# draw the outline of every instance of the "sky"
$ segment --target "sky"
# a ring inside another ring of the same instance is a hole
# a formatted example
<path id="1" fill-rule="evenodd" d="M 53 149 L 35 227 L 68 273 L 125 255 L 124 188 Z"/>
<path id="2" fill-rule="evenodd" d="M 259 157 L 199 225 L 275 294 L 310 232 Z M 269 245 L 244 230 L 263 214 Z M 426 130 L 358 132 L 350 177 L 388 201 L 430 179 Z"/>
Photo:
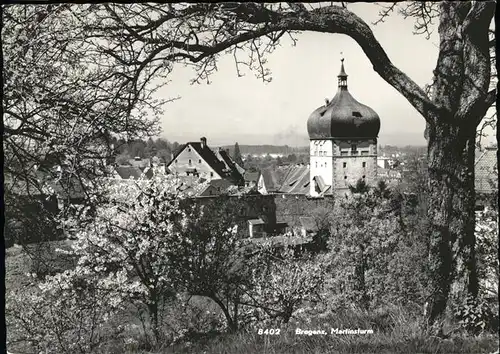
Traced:
<path id="1" fill-rule="evenodd" d="M 273 80 L 267 84 L 247 70 L 244 77 L 238 77 L 232 55 L 224 55 L 218 62 L 218 71 L 210 77 L 211 84 L 189 84 L 195 76 L 194 70 L 177 65 L 170 77 L 171 82 L 158 92 L 164 98 L 180 96 L 179 100 L 166 104 L 161 120 L 162 136 L 171 141 L 198 141 L 201 136 L 205 136 L 210 146 L 238 144 L 268 144 L 298 146 L 306 146 L 308 142 L 306 123 L 310 114 L 325 102 L 325 98 L 331 99 L 337 91 L 337 78 L 340 68 L 340 58 L 344 57 L 345 70 L 348 75 L 348 89 L 355 99 L 375 110 L 381 119 L 379 144 L 404 145 L 425 145 L 423 134 L 425 127 L 424 118 L 407 102 L 405 98 L 374 72 L 371 64 L 357 43 L 346 35 L 304 32 L 296 36 L 298 40 L 295 48 L 290 40 L 284 40 L 279 48 L 267 57 Z M 437 32 L 428 40 L 422 35 L 413 35 L 414 20 L 394 13 L 383 23 L 371 25 L 377 19 L 381 6 L 373 3 L 348 4 L 348 8 L 368 23 L 394 65 L 404 72 L 421 87 L 431 81 L 438 54 Z"/>

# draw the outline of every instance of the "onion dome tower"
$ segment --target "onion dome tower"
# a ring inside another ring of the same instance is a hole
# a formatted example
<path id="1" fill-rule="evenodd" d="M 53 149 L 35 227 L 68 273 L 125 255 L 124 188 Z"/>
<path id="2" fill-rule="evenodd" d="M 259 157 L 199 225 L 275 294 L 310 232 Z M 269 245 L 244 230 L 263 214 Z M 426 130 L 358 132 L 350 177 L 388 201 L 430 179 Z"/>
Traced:
<path id="1" fill-rule="evenodd" d="M 307 122 L 307 128 L 310 140 L 310 195 L 334 194 L 340 191 L 348 191 L 349 185 L 354 185 L 360 179 L 370 185 L 375 183 L 377 171 L 377 139 L 380 128 L 380 118 L 373 109 L 355 100 L 348 90 L 347 85 L 347 76 L 344 66 L 344 59 L 341 59 L 341 68 L 338 77 L 338 90 L 335 96 L 330 100 L 326 100 L 326 104 L 313 111 Z"/>

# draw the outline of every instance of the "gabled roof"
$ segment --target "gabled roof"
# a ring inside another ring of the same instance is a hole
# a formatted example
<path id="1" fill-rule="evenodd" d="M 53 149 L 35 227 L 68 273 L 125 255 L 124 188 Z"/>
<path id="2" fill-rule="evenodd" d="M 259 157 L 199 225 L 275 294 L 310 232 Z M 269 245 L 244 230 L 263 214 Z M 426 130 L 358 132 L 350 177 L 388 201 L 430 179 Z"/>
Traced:
<path id="1" fill-rule="evenodd" d="M 310 185 L 309 177 L 309 167 L 302 165 L 289 165 L 287 173 L 281 186 L 278 191 L 281 193 L 305 194 L 309 194 L 309 183 Z"/>
<path id="2" fill-rule="evenodd" d="M 220 149 L 215 153 L 218 158 L 224 165 L 227 172 L 236 183 L 240 183 L 244 181 L 241 171 L 241 167 L 240 167 L 234 162 L 226 151 L 222 149 Z M 244 174 L 244 169 L 243 172 Z"/>
<path id="3" fill-rule="evenodd" d="M 65 199 L 85 199 L 86 195 L 85 191 L 92 192 L 83 185 L 83 180 L 74 175 L 63 175 L 62 177 L 55 181 L 50 184 L 52 188 L 58 197 Z"/>
<path id="4" fill-rule="evenodd" d="M 243 177 L 238 170 L 236 165 L 227 154 L 224 150 L 215 152 L 206 145 L 199 142 L 189 142 L 181 146 L 181 147 L 167 166 L 167 169 L 177 157 L 189 144 L 200 156 L 221 178 L 225 178 L 230 180 L 236 184 L 243 183 Z"/>
<path id="5" fill-rule="evenodd" d="M 475 163 L 475 187 L 476 191 L 486 193 L 490 193 L 498 189 L 497 156 L 497 148 L 487 148 L 482 152 L 481 152 Z"/>
<path id="6" fill-rule="evenodd" d="M 260 176 L 260 173 L 258 172 L 247 172 L 249 171 L 245 172 L 243 176 L 245 181 L 248 182 L 253 182 L 257 183 Z"/>
<path id="7" fill-rule="evenodd" d="M 202 144 L 199 142 L 189 142 L 183 147 L 182 151 L 187 145 L 191 145 L 202 158 L 205 162 L 209 164 L 216 172 L 218 174 L 222 177 L 224 177 L 228 174 L 224 171 L 225 167 L 225 164 L 219 160 L 213 151 L 209 147 L 205 145 L 202 148 Z"/>
<path id="8" fill-rule="evenodd" d="M 116 165 L 115 170 L 119 176 L 123 179 L 131 179 L 131 178 L 135 179 L 139 179 L 142 175 L 143 172 L 138 167 L 130 166 L 117 166 Z"/>
<path id="9" fill-rule="evenodd" d="M 261 174 L 267 192 L 272 193 L 306 194 L 309 194 L 309 175 L 310 171 L 309 166 L 298 164 L 296 165 L 278 166 L 274 166 L 262 169 Z"/>
<path id="10" fill-rule="evenodd" d="M 287 167 L 278 166 L 276 167 L 271 166 L 261 170 L 261 175 L 264 181 L 267 192 L 276 192 L 280 189 L 288 171 Z"/>
<path id="11" fill-rule="evenodd" d="M 85 188 L 80 180 L 77 176 L 64 173 L 61 174 L 42 170 L 37 170 L 30 173 L 31 174 L 25 178 L 7 179 L 4 182 L 5 189 L 14 195 L 25 196 L 40 196 L 54 193 L 59 197 L 66 199 L 78 199 L 85 198 Z"/>

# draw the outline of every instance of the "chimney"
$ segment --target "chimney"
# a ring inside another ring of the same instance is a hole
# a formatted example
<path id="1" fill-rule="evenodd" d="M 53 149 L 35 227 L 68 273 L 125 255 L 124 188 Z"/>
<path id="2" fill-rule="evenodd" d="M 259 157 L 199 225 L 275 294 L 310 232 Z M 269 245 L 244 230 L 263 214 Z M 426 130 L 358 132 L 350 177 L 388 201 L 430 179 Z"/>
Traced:
<path id="1" fill-rule="evenodd" d="M 207 145 L 207 139 L 205 137 L 201 137 L 200 139 L 201 143 L 201 148 L 204 149 Z"/>

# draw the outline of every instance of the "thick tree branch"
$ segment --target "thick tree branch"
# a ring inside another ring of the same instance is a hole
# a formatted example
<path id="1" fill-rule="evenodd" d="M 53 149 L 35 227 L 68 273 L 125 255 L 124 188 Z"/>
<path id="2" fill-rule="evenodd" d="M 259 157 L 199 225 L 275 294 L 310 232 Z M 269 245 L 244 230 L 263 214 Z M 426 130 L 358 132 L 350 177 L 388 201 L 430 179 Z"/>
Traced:
<path id="1" fill-rule="evenodd" d="M 484 100 L 476 102 L 477 103 L 470 108 L 470 114 L 473 114 L 476 118 L 472 123 L 476 128 L 480 124 L 489 108 L 491 108 L 496 101 L 497 95 L 497 90 L 496 88 L 490 91 L 489 91 Z"/>

